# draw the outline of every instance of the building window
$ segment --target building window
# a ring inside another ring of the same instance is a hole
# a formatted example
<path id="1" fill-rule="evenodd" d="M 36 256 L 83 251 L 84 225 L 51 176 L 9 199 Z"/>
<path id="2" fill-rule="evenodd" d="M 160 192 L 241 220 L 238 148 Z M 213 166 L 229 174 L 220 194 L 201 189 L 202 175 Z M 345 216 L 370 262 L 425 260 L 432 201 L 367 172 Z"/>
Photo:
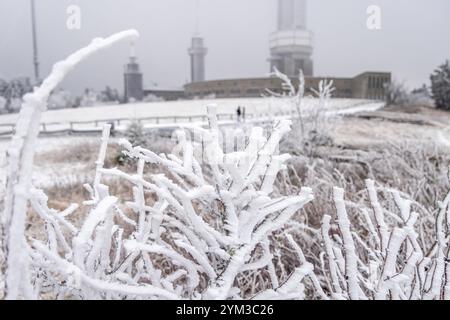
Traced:
<path id="1" fill-rule="evenodd" d="M 259 94 L 260 92 L 260 90 L 258 89 L 249 89 L 245 92 L 248 94 L 253 94 L 251 95 L 255 94 Z"/>

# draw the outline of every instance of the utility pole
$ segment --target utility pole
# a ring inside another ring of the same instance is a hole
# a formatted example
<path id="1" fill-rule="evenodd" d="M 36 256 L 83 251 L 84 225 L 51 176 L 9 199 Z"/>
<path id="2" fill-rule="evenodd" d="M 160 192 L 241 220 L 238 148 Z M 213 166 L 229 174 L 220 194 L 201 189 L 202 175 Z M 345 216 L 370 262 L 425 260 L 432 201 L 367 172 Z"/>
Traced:
<path id="1" fill-rule="evenodd" d="M 36 23 L 35 4 L 35 0 L 30 0 L 31 2 L 31 10 L 32 28 L 33 48 L 33 60 L 34 70 L 35 82 L 37 85 L 40 81 L 39 63 L 38 54 L 37 36 Z"/>
<path id="2" fill-rule="evenodd" d="M 196 0 L 195 13 L 195 33 L 196 35 L 199 34 L 199 0 Z"/>

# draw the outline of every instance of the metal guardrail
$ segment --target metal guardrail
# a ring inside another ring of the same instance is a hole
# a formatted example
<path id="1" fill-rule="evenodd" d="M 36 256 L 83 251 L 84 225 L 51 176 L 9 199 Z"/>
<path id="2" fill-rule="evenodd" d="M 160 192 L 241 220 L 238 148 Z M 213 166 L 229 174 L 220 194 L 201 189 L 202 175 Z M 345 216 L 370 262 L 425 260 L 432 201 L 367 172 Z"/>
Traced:
<path id="1" fill-rule="evenodd" d="M 71 134 L 84 133 L 91 133 L 101 131 L 103 124 L 112 124 L 116 129 L 122 125 L 132 123 L 134 120 L 141 124 L 151 124 L 160 125 L 163 129 L 165 123 L 167 128 L 171 128 L 174 124 L 187 123 L 206 123 L 208 119 L 206 115 L 192 115 L 188 116 L 174 116 L 146 117 L 137 119 L 127 118 L 111 118 L 85 121 L 51 122 L 40 123 L 40 134 L 56 134 L 67 133 Z M 295 109 L 290 111 L 280 112 L 273 114 L 266 113 L 258 114 L 246 114 L 245 120 L 249 120 L 267 122 L 267 120 L 275 117 L 286 116 L 291 117 L 296 113 Z M 8 137 L 14 134 L 16 124 L 8 123 L 0 124 L 0 137 Z M 219 121 L 237 121 L 237 115 L 234 113 L 224 113 L 217 115 Z M 356 107 L 363 104 L 359 103 L 348 107 L 349 108 Z M 55 126 L 60 128 L 54 128 Z"/>
<path id="2" fill-rule="evenodd" d="M 205 115 L 193 115 L 191 116 L 174 116 L 146 117 L 137 119 L 123 118 L 111 118 L 85 121 L 51 122 L 45 122 L 40 124 L 40 134 L 77 133 L 85 133 L 101 131 L 103 124 L 112 124 L 117 128 L 124 124 L 128 124 L 136 121 L 141 124 L 152 124 L 164 126 L 165 123 L 170 128 L 173 124 L 188 123 L 206 123 L 209 118 Z M 6 123 L 0 125 L 0 137 L 6 137 L 14 134 L 16 124 Z M 229 113 L 230 114 L 218 114 L 217 117 L 219 121 L 237 121 L 237 115 Z M 258 115 L 252 114 L 247 114 L 245 118 L 249 120 L 253 120 L 258 117 Z M 278 113 L 272 116 L 287 116 L 291 114 L 287 112 L 285 113 Z M 271 116 L 269 114 L 262 114 L 262 118 Z M 60 128 L 54 128 L 55 126 Z"/>

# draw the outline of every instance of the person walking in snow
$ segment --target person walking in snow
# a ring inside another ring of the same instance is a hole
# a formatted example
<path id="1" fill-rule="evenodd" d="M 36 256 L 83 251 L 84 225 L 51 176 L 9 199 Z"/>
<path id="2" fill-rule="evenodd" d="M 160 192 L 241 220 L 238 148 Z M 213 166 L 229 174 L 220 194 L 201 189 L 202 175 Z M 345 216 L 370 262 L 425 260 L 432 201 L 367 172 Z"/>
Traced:
<path id="1" fill-rule="evenodd" d="M 112 137 L 114 137 L 116 132 L 115 131 L 115 123 L 114 121 L 112 122 L 107 123 L 110 124 L 111 128 L 110 129 L 110 133 Z"/>
<path id="2" fill-rule="evenodd" d="M 241 108 L 239 105 L 236 112 L 237 112 L 237 121 L 239 122 L 241 121 L 241 117 L 242 113 Z"/>

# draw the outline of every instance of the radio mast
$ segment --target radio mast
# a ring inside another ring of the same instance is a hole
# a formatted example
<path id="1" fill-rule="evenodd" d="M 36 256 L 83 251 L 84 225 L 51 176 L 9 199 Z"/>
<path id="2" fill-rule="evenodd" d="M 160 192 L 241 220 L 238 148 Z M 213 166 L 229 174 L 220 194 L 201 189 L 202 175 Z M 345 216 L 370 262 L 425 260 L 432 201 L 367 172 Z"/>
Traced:
<path id="1" fill-rule="evenodd" d="M 33 60 L 34 70 L 35 82 L 36 84 L 40 82 L 39 62 L 38 55 L 37 34 L 36 22 L 35 5 L 35 0 L 30 0 L 31 2 L 31 8 L 32 30 L 33 50 Z"/>

